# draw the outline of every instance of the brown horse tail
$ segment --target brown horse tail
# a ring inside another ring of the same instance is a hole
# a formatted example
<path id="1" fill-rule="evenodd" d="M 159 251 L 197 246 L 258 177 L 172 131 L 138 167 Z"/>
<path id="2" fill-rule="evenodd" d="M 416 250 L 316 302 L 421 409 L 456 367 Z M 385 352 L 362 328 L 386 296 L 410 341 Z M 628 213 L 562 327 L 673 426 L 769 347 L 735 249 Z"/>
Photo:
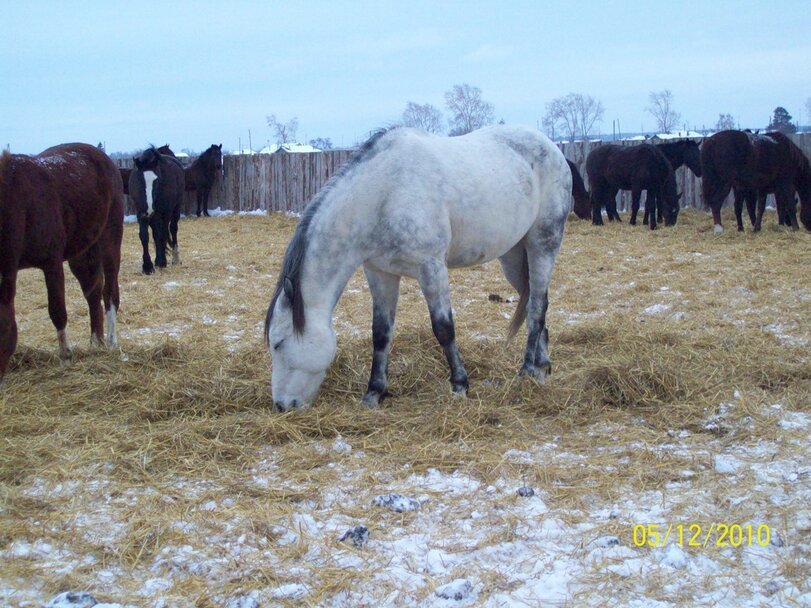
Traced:
<path id="1" fill-rule="evenodd" d="M 510 324 L 507 337 L 507 343 L 511 342 L 519 330 L 526 319 L 527 315 L 527 307 L 529 296 L 529 271 L 527 254 L 524 249 L 523 255 L 522 268 L 521 272 L 523 283 L 520 292 L 519 302 Z"/>

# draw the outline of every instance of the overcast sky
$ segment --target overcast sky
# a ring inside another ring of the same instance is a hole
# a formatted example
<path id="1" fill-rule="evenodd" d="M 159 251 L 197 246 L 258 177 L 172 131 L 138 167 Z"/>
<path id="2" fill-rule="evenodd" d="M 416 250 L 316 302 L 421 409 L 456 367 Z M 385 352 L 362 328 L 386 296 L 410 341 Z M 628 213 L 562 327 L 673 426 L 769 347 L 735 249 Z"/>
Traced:
<path id="1" fill-rule="evenodd" d="M 645 112 L 650 92 L 669 88 L 674 94 L 675 108 L 689 126 L 714 126 L 720 113 L 731 113 L 742 127 L 764 127 L 778 104 L 806 125 L 805 102 L 811 95 L 811 5 L 808 0 L 767 2 L 727 0 L 625 2 L 621 1 L 430 1 L 219 2 L 13 2 L 5 3 L 0 24 L 0 145 L 22 153 L 35 153 L 49 146 L 68 141 L 105 142 L 108 152 L 136 150 L 151 142 L 200 151 L 216 142 L 231 150 L 247 145 L 249 131 L 255 149 L 273 139 L 265 116 L 299 117 L 299 141 L 328 136 L 336 146 L 351 146 L 374 129 L 397 121 L 408 101 L 433 104 L 444 111 L 444 93 L 455 84 L 468 83 L 482 88 L 484 98 L 494 104 L 496 118 L 514 124 L 538 125 L 550 100 L 574 91 L 598 98 L 606 108 L 601 131 L 610 133 L 615 119 L 625 131 L 654 130 L 654 119 Z"/>

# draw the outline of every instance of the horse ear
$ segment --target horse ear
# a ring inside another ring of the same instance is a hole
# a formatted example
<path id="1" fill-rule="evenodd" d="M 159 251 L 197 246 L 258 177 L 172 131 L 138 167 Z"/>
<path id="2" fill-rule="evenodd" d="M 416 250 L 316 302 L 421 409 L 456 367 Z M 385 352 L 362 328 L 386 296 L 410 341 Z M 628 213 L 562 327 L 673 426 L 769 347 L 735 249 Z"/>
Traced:
<path id="1" fill-rule="evenodd" d="M 283 284 L 283 290 L 287 298 L 292 302 L 294 294 L 293 284 L 289 277 L 285 277 Z"/>

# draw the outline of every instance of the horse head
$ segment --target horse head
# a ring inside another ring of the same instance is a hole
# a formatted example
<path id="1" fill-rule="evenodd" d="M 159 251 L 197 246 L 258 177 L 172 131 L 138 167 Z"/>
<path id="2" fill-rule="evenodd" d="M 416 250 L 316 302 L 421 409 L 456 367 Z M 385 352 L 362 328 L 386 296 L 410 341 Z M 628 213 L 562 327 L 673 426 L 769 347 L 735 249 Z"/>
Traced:
<path id="1" fill-rule="evenodd" d="M 161 155 L 157 149 L 153 146 L 151 146 L 143 151 L 139 156 L 134 158 L 133 160 L 136 167 L 143 172 L 148 171 L 153 171 L 160 178 L 160 171 Z"/>
<path id="2" fill-rule="evenodd" d="M 176 156 L 169 146 L 169 143 L 157 148 L 157 152 L 161 154 L 170 156 L 176 158 Z"/>
<path id="3" fill-rule="evenodd" d="M 692 140 L 685 140 L 682 142 L 684 158 L 684 161 L 688 168 L 698 177 L 702 177 L 701 158 L 699 144 Z"/>
<path id="4" fill-rule="evenodd" d="M 315 397 L 337 350 L 336 336 L 330 324 L 328 315 L 321 320 L 310 315 L 305 324 L 303 313 L 303 302 L 298 282 L 285 276 L 279 283 L 276 294 L 271 302 L 266 320 L 266 337 L 272 356 L 271 388 L 274 407 L 281 412 L 309 406 Z"/>

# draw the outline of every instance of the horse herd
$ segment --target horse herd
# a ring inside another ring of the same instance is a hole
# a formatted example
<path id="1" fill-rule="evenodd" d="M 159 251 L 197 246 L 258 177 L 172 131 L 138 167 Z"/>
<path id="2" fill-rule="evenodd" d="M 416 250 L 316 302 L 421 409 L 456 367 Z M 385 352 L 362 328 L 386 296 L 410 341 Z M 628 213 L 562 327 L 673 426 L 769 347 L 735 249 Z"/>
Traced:
<path id="1" fill-rule="evenodd" d="M 603 145 L 592 151 L 586 161 L 586 170 L 591 186 L 591 194 L 587 192 L 576 166 L 569 162 L 573 177 L 574 213 L 582 219 L 592 218 L 594 224 L 603 225 L 601 209 L 605 208 L 609 221 L 621 221 L 616 209 L 616 195 L 619 190 L 630 190 L 632 194 L 631 224 L 636 225 L 642 189 L 647 191 L 644 222 L 654 229 L 664 219 L 665 225 L 675 225 L 680 207 L 673 172 L 684 164 L 698 177 L 702 178 L 702 193 L 705 204 L 712 210 L 715 233 L 722 233 L 721 208 L 730 190 L 734 190 L 734 206 L 738 230 L 743 231 L 742 210 L 744 201 L 755 233 L 761 229 L 767 194 L 775 194 L 778 223 L 798 230 L 796 194 L 800 199 L 800 221 L 811 231 L 811 171 L 808 160 L 801 150 L 784 133 L 772 132 L 761 135 L 743 131 L 727 130 L 715 134 L 704 141 L 702 146 L 691 140 L 654 145 L 646 143 L 633 146 Z"/>
<path id="2" fill-rule="evenodd" d="M 648 190 L 645 223 L 676 224 L 679 206 L 673 170 L 684 163 L 703 179 L 702 192 L 720 229 L 720 207 L 730 188 L 734 188 L 739 230 L 742 204 L 746 201 L 755 230 L 759 229 L 767 193 L 776 194 L 779 221 L 797 228 L 795 192 L 801 197 L 801 222 L 811 231 L 811 170 L 802 152 L 783 134 L 756 135 L 724 131 L 706 140 L 701 151 L 694 142 L 626 147 L 607 145 L 594 150 L 587 160 L 590 196 L 577 169 L 549 139 L 535 130 L 499 125 L 458 137 L 439 137 L 415 129 L 393 128 L 373 135 L 308 205 L 287 248 L 267 314 L 264 334 L 272 356 L 271 391 L 275 408 L 283 412 L 312 403 L 338 348 L 331 315 L 352 273 L 362 265 L 373 297 L 373 352 L 370 378 L 363 402 L 374 407 L 388 395 L 387 373 L 401 276 L 416 278 L 427 302 L 433 331 L 448 361 L 452 392 L 465 395 L 469 380 L 456 344 L 447 268 L 476 265 L 498 258 L 506 278 L 521 296 L 508 333 L 511 339 L 526 320 L 527 338 L 520 373 L 542 382 L 551 370 L 546 323 L 548 286 L 574 195 L 574 213 L 601 225 L 603 206 L 610 220 L 618 220 L 614 198 L 619 188 L 633 191 L 632 223 L 636 222 L 641 190 Z M 78 279 L 90 310 L 91 345 L 116 347 L 116 314 L 119 307 L 118 279 L 123 231 L 123 195 L 126 190 L 135 202 L 144 251 L 142 271 L 147 275 L 155 271 L 148 250 L 148 231 L 151 226 L 156 246 L 155 266 L 165 267 L 167 244 L 173 251 L 173 263 L 180 263 L 177 230 L 183 191 L 197 189 L 197 214 L 207 215 L 208 194 L 222 165 L 221 146 L 212 146 L 186 171 L 168 148 L 149 148 L 136 158 L 134 168 L 125 176 L 104 152 L 88 144 L 62 144 L 34 156 L 1 154 L 0 166 L 0 383 L 17 344 L 14 302 L 18 269 L 34 267 L 44 271 L 50 317 L 57 331 L 61 360 L 71 357 L 66 331 L 63 261 Z"/>

